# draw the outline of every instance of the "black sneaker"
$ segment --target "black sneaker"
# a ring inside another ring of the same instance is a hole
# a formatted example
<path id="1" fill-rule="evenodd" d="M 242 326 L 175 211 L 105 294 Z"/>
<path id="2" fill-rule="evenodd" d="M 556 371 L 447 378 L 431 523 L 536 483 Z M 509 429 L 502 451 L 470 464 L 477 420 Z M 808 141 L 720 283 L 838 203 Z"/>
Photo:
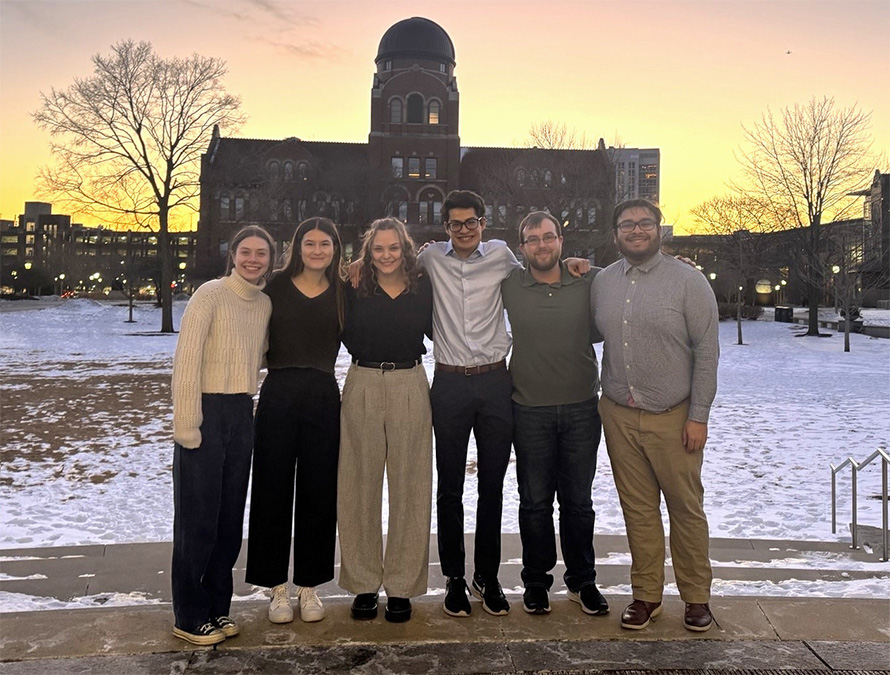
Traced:
<path id="1" fill-rule="evenodd" d="M 594 584 L 589 584 L 584 586 L 577 592 L 569 590 L 567 595 L 570 600 L 580 604 L 583 611 L 588 614 L 593 615 L 606 615 L 609 611 L 609 606 L 607 601 Z"/>
<path id="2" fill-rule="evenodd" d="M 496 578 L 490 580 L 484 581 L 478 578 L 474 574 L 471 591 L 474 596 L 482 601 L 483 609 L 488 613 L 495 616 L 502 616 L 508 614 L 510 609 L 510 605 L 506 599 L 501 587 Z"/>
<path id="3" fill-rule="evenodd" d="M 378 612 L 378 593 L 363 593 L 355 596 L 351 608 L 351 615 L 353 619 L 360 620 L 376 619 Z"/>
<path id="4" fill-rule="evenodd" d="M 212 622 L 208 622 L 191 630 L 182 629 L 174 626 L 173 635 L 192 644 L 203 646 L 215 645 L 224 641 L 227 637 Z"/>
<path id="5" fill-rule="evenodd" d="M 444 612 L 448 615 L 454 617 L 466 617 L 470 615 L 471 611 L 471 606 L 467 594 L 467 587 L 463 577 L 453 577 L 447 579 L 446 586 L 446 593 L 444 603 Z"/>
<path id="6" fill-rule="evenodd" d="M 388 597 L 385 609 L 385 619 L 390 622 L 399 623 L 408 621 L 411 617 L 411 613 L 412 609 L 410 599 L 398 597 Z"/>
<path id="7" fill-rule="evenodd" d="M 524 609 L 527 613 L 540 615 L 550 613 L 551 609 L 549 601 L 549 595 L 547 589 L 541 586 L 530 586 L 525 589 L 523 596 L 523 603 Z"/>
<path id="8" fill-rule="evenodd" d="M 240 632 L 240 628 L 236 622 L 231 617 L 224 615 L 211 619 L 211 623 L 228 638 L 237 636 Z"/>

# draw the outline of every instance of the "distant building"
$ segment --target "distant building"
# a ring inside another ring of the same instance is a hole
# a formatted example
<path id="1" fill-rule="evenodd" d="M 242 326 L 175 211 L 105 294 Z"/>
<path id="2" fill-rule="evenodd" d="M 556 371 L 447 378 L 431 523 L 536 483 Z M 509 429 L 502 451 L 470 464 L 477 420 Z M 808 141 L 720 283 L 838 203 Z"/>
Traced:
<path id="1" fill-rule="evenodd" d="M 442 239 L 441 206 L 446 194 L 452 189 L 475 189 L 487 200 L 489 235 L 517 245 L 515 229 L 521 217 L 534 208 L 550 210 L 564 224 L 568 250 L 606 260 L 610 243 L 608 219 L 615 197 L 614 174 L 603 142 L 594 150 L 546 150 L 534 148 L 461 148 L 459 136 L 460 97 L 454 70 L 456 65 L 454 45 L 446 32 L 431 20 L 416 17 L 400 21 L 388 29 L 379 43 L 371 91 L 370 130 L 367 144 L 305 141 L 295 137 L 278 140 L 223 138 L 216 129 L 202 162 L 197 261 L 199 275 L 207 277 L 220 273 L 227 243 L 234 231 L 250 223 L 267 227 L 279 242 L 289 242 L 297 223 L 310 216 L 327 216 L 340 225 L 346 257 L 356 254 L 361 233 L 374 218 L 392 215 L 406 222 L 415 240 Z M 658 151 L 645 150 L 625 162 L 645 162 L 647 178 L 636 179 L 635 189 L 658 200 Z"/>
<path id="2" fill-rule="evenodd" d="M 52 204 L 41 202 L 26 202 L 24 212 L 16 221 L 0 221 L 0 268 L 5 292 L 51 293 L 71 289 L 85 289 L 95 285 L 95 279 L 101 277 L 112 288 L 126 276 L 133 276 L 135 267 L 144 278 L 154 277 L 158 250 L 156 234 L 146 230 L 121 231 L 72 223 L 70 215 L 52 214 Z M 190 276 L 195 267 L 196 232 L 177 232 L 170 235 L 177 279 L 181 282 Z"/>
<path id="3" fill-rule="evenodd" d="M 646 199 L 655 204 L 660 204 L 660 150 L 656 148 L 639 149 L 635 148 L 608 148 L 615 171 L 615 187 L 617 201 L 641 198 Z"/>
<path id="4" fill-rule="evenodd" d="M 807 260 L 805 228 L 792 228 L 764 234 L 742 233 L 747 237 L 757 239 L 749 249 L 755 252 L 755 259 L 747 262 L 748 279 L 740 278 L 732 253 L 737 241 L 730 235 L 699 235 L 675 236 L 664 244 L 664 250 L 672 254 L 681 254 L 695 261 L 710 279 L 718 299 L 731 300 L 740 284 L 744 286 L 751 302 L 759 281 L 758 301 L 762 304 L 805 304 L 807 296 L 806 271 L 801 263 Z M 829 305 L 834 304 L 835 276 L 841 269 L 856 276 L 862 306 L 873 307 L 890 300 L 890 174 L 876 172 L 870 187 L 850 196 L 864 197 L 863 217 L 821 224 L 821 271 L 823 282 L 823 294 L 820 304 Z"/>

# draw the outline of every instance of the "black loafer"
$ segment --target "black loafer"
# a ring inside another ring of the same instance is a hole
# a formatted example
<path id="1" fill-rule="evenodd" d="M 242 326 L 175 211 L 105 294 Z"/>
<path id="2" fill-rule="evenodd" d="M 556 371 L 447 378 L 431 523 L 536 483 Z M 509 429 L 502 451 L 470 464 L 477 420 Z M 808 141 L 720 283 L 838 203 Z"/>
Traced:
<path id="1" fill-rule="evenodd" d="M 385 609 L 385 619 L 390 622 L 399 623 L 408 621 L 411 617 L 412 608 L 410 599 L 397 597 L 389 597 Z"/>
<path id="2" fill-rule="evenodd" d="M 373 619 L 377 617 L 378 611 L 378 593 L 364 593 L 356 595 L 351 606 L 351 615 L 353 619 L 362 620 Z"/>

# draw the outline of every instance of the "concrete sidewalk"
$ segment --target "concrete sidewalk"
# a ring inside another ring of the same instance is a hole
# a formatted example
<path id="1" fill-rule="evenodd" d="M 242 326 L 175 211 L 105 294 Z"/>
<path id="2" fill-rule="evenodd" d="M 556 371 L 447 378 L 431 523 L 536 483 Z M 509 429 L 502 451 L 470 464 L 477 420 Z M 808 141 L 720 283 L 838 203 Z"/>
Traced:
<path id="1" fill-rule="evenodd" d="M 389 624 L 382 618 L 360 623 L 349 618 L 350 599 L 332 582 L 319 589 L 327 609 L 326 620 L 313 624 L 271 625 L 266 618 L 267 601 L 251 587 L 238 583 L 232 613 L 242 625 L 242 634 L 213 649 L 192 647 L 172 637 L 172 614 L 169 604 L 169 543 L 118 545 L 1 551 L 4 592 L 69 601 L 82 596 L 97 602 L 116 593 L 140 592 L 143 601 L 156 604 L 0 614 L 0 673 L 315 673 L 338 672 L 379 673 L 514 673 L 697 669 L 702 670 L 871 671 L 890 670 L 890 603 L 886 599 L 714 597 L 711 604 L 720 626 L 700 635 L 683 629 L 683 605 L 677 596 L 666 596 L 663 616 L 645 631 L 621 630 L 617 616 L 631 598 L 610 593 L 611 615 L 590 617 L 566 598 L 561 581 L 562 568 L 557 569 L 550 616 L 531 616 L 522 611 L 519 578 L 519 544 L 517 535 L 505 535 L 501 580 L 514 608 L 507 617 L 489 617 L 474 600 L 471 618 L 449 619 L 440 609 L 444 585 L 435 560 L 431 561 L 429 593 L 415 603 L 414 617 L 407 624 Z M 712 541 L 713 560 L 774 560 L 808 549 L 866 556 L 835 543 L 718 539 Z M 716 573 L 781 582 L 785 578 L 803 578 L 805 572 L 829 579 L 853 573 L 828 570 L 714 567 Z M 627 564 L 598 564 L 601 585 L 627 584 Z M 597 537 L 598 554 L 626 552 L 624 537 Z M 243 578 L 243 559 L 236 568 L 235 580 Z M 876 578 L 890 578 L 890 564 Z"/>

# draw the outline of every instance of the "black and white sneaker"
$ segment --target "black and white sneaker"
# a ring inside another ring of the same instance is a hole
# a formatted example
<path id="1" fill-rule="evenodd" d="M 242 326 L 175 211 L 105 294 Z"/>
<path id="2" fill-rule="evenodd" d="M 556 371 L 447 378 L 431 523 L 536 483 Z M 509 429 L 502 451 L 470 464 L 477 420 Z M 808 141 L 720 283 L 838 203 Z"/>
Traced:
<path id="1" fill-rule="evenodd" d="M 607 601 L 594 584 L 589 584 L 584 586 L 576 592 L 569 590 L 567 594 L 569 599 L 581 605 L 583 612 L 592 615 L 606 615 L 609 611 L 609 606 Z"/>
<path id="2" fill-rule="evenodd" d="M 483 609 L 488 613 L 495 616 L 502 616 L 509 613 L 510 606 L 497 579 L 483 580 L 474 575 L 471 591 L 474 596 L 482 601 Z"/>
<path id="3" fill-rule="evenodd" d="M 228 638 L 237 636 L 240 632 L 240 628 L 236 622 L 230 617 L 226 615 L 211 619 L 211 623 Z"/>
<path id="4" fill-rule="evenodd" d="M 213 623 L 208 621 L 208 622 L 191 630 L 174 627 L 173 631 L 173 635 L 189 643 L 201 646 L 205 646 L 214 645 L 223 642 L 226 638 L 222 631 L 217 628 Z"/>
<path id="5" fill-rule="evenodd" d="M 466 617 L 470 615 L 471 611 L 471 607 L 467 593 L 467 587 L 465 581 L 462 577 L 453 577 L 447 579 L 446 586 L 446 593 L 444 603 L 444 612 L 448 615 L 454 617 Z"/>
<path id="6" fill-rule="evenodd" d="M 548 592 L 546 588 L 541 586 L 530 586 L 525 589 L 523 596 L 523 606 L 525 611 L 530 614 L 534 614 L 538 615 L 550 613 L 551 609 Z"/>

